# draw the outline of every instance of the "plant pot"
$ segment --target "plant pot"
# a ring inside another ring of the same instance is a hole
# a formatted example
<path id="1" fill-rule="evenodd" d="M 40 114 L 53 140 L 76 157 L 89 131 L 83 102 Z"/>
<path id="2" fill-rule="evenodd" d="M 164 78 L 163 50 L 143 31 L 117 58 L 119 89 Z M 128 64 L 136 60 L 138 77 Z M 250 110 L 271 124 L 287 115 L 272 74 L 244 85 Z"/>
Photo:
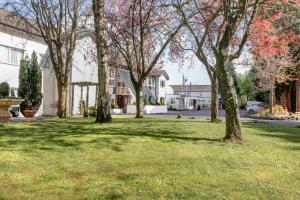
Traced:
<path id="1" fill-rule="evenodd" d="M 33 118 L 36 113 L 36 110 L 24 110 L 23 113 L 26 118 Z"/>
<path id="2" fill-rule="evenodd" d="M 12 105 L 18 105 L 24 100 L 20 99 L 0 99 L 0 120 L 6 120 L 10 118 L 11 118 L 11 114 L 9 110 Z"/>

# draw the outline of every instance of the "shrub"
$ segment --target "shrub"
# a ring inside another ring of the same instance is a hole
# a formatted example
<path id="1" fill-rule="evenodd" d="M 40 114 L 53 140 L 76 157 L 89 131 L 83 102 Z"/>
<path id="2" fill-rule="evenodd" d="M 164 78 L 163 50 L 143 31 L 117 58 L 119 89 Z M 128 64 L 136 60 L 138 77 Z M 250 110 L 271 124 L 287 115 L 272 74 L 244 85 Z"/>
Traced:
<path id="1" fill-rule="evenodd" d="M 97 115 L 97 111 L 95 106 L 91 106 L 90 108 L 89 106 L 89 111 L 88 115 L 91 117 L 96 117 Z"/>
<path id="2" fill-rule="evenodd" d="M 9 94 L 10 88 L 9 84 L 7 82 L 4 82 L 0 83 L 0 98 L 8 98 Z"/>
<path id="3" fill-rule="evenodd" d="M 270 114 L 270 110 L 268 109 L 262 109 L 258 111 L 255 115 L 256 118 L 273 119 L 285 119 L 289 118 L 290 114 L 280 105 L 275 105 L 272 109 L 272 114 Z"/>
<path id="4" fill-rule="evenodd" d="M 33 109 L 38 110 L 41 104 L 42 100 L 42 91 L 41 93 L 42 85 L 42 76 L 40 67 L 38 63 L 37 56 L 38 55 L 34 52 L 33 51 L 30 61 L 27 57 L 21 60 L 20 66 L 19 77 L 19 84 L 18 93 L 19 97 L 23 98 L 25 100 L 24 101 L 21 105 L 21 111 L 28 109 Z"/>
<path id="5" fill-rule="evenodd" d="M 111 109 L 115 109 L 116 107 L 114 103 L 111 103 Z"/>

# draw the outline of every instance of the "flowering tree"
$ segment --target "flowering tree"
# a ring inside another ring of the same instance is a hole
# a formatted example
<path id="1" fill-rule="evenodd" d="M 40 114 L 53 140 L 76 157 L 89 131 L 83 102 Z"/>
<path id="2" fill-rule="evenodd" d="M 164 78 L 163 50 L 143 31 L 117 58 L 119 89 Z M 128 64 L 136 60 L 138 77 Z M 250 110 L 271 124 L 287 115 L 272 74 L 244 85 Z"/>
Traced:
<path id="1" fill-rule="evenodd" d="M 279 56 L 269 57 L 261 57 L 259 56 L 254 59 L 254 63 L 253 67 L 255 72 L 255 76 L 257 80 L 257 89 L 261 91 L 268 91 L 269 93 L 269 108 L 270 114 L 272 114 L 275 101 L 275 88 L 276 84 L 284 83 L 294 78 L 294 74 L 295 70 L 291 57 L 287 55 L 281 55 L 283 56 L 277 55 Z"/>
<path id="2" fill-rule="evenodd" d="M 257 89 L 260 90 L 269 92 L 269 108 L 271 115 L 275 101 L 275 90 L 276 84 L 284 83 L 295 78 L 296 66 L 296 61 L 291 54 L 293 46 L 300 39 L 288 24 L 291 21 L 287 20 L 293 18 L 292 14 L 296 7 L 300 8 L 296 1 L 274 1 L 272 6 L 264 6 L 259 16 L 256 16 L 253 25 L 251 26 L 252 32 L 250 38 L 253 46 L 252 48 L 252 52 L 254 56 L 254 61 L 253 66 L 257 82 Z"/>
<path id="3" fill-rule="evenodd" d="M 226 134 L 223 140 L 242 142 L 242 134 L 239 116 L 239 110 L 236 91 L 234 85 L 232 76 L 230 72 L 230 64 L 240 56 L 247 41 L 250 31 L 250 25 L 253 23 L 254 17 L 259 9 L 261 4 L 266 1 L 254 0 L 233 0 L 227 1 L 223 0 L 217 1 L 196 1 L 174 0 L 172 4 L 176 6 L 179 15 L 184 19 L 185 24 L 196 43 L 196 54 L 200 61 L 207 67 L 208 71 L 212 75 L 216 76 L 222 97 L 224 101 L 226 113 Z M 194 16 L 188 19 L 187 16 Z"/>
<path id="4" fill-rule="evenodd" d="M 198 9 L 205 10 L 201 7 L 195 7 L 185 6 L 186 1 L 174 1 L 172 5 L 175 7 L 179 15 L 184 22 L 185 26 L 180 32 L 177 36 L 176 40 L 173 40 L 171 47 L 170 55 L 174 60 L 182 59 L 182 62 L 187 63 L 188 59 L 192 59 L 191 56 L 187 55 L 186 52 L 192 52 L 197 58 L 205 67 L 207 71 L 211 84 L 211 122 L 216 122 L 218 117 L 218 86 L 217 81 L 216 70 L 214 64 L 210 62 L 210 57 L 211 55 L 209 51 L 207 51 L 207 44 L 206 42 L 208 31 L 202 31 L 206 29 L 201 20 L 197 21 L 199 13 Z M 212 15 L 211 18 L 216 18 L 218 15 Z M 190 63 L 193 64 L 193 62 Z"/>
<path id="5" fill-rule="evenodd" d="M 109 22 L 107 30 L 113 45 L 117 50 L 121 56 L 126 68 L 130 73 L 130 77 L 134 87 L 136 100 L 137 118 L 143 117 L 143 107 L 141 99 L 141 94 L 145 80 L 149 74 L 157 65 L 160 58 L 170 42 L 178 32 L 183 25 L 174 16 L 171 8 L 164 6 L 167 0 L 147 0 L 149 1 L 137 0 L 128 1 L 126 0 L 110 1 L 107 13 Z"/>

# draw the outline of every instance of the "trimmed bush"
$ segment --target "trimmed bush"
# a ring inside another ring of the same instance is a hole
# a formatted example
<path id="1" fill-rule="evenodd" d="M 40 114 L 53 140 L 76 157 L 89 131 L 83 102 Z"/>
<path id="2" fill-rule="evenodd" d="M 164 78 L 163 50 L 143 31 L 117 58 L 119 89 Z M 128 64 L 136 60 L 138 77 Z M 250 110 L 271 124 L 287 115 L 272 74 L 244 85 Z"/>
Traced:
<path id="1" fill-rule="evenodd" d="M 10 87 L 8 83 L 7 82 L 4 82 L 0 83 L 0 98 L 8 98 L 10 90 Z"/>

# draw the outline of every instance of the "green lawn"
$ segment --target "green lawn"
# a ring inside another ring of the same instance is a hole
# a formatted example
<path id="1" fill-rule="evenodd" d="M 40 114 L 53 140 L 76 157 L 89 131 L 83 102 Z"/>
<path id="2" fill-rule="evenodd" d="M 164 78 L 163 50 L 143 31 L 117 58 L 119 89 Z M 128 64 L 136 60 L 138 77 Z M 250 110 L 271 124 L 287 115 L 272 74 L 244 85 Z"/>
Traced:
<path id="1" fill-rule="evenodd" d="M 0 125 L 0 199 L 32 199 L 36 200 L 41 199 L 158 199 L 261 199 L 300 199 L 300 128 L 294 128 L 257 124 L 243 124 L 245 143 L 241 145 L 220 142 L 225 130 L 224 124 L 213 124 L 202 121 L 182 119 L 144 119 L 116 118 L 113 123 L 102 125 L 93 124 L 94 119 L 70 119 L 59 121 L 54 120 L 43 123 L 23 123 Z"/>

